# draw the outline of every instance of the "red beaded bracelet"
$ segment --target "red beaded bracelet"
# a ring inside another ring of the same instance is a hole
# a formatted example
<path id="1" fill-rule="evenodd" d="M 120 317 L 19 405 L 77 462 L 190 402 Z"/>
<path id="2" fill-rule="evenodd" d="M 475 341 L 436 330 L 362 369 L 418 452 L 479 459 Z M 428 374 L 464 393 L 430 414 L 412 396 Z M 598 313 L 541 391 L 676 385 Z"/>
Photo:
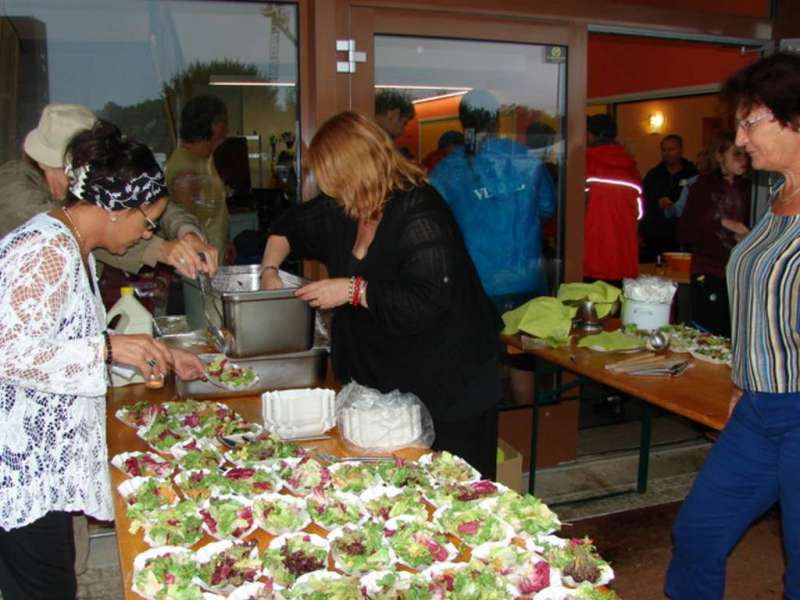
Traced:
<path id="1" fill-rule="evenodd" d="M 355 276 L 352 281 L 352 286 L 353 290 L 351 302 L 352 305 L 356 306 L 360 305 L 361 298 L 362 286 L 364 281 L 362 277 L 359 276 Z"/>

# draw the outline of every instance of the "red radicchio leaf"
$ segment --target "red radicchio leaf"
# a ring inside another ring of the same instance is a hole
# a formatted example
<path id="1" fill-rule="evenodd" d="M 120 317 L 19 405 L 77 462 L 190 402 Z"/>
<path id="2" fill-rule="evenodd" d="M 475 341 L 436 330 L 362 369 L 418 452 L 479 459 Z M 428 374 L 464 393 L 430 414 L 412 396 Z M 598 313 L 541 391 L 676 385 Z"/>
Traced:
<path id="1" fill-rule="evenodd" d="M 431 539 L 427 538 L 422 541 L 428 550 L 433 558 L 437 561 L 445 561 L 448 556 L 446 548 Z"/>
<path id="2" fill-rule="evenodd" d="M 216 533 L 217 529 L 217 525 L 216 522 L 207 510 L 201 510 L 200 514 L 203 520 L 210 532 Z"/>
<path id="3" fill-rule="evenodd" d="M 229 470 L 225 475 L 226 478 L 234 480 L 238 480 L 247 479 L 251 477 L 255 474 L 255 469 L 251 468 L 236 467 Z"/>
<path id="4" fill-rule="evenodd" d="M 480 521 L 469 521 L 460 524 L 456 530 L 460 533 L 473 535 L 479 531 L 480 525 Z"/>

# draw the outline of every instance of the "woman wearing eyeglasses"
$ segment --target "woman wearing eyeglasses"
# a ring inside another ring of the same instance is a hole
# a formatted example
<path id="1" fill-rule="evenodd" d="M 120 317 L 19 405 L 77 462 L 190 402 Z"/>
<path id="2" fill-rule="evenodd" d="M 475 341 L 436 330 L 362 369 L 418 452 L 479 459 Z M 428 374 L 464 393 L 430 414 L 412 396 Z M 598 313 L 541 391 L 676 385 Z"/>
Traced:
<path id="1" fill-rule="evenodd" d="M 723 86 L 722 97 L 735 112 L 738 124 L 736 144 L 746 150 L 755 169 L 782 173 L 784 182 L 773 193 L 772 206 L 747 235 L 733 248 L 726 270 L 732 318 L 732 378 L 736 391 L 731 401 L 731 418 L 710 453 L 681 509 L 673 529 L 673 553 L 664 590 L 674 600 L 715 600 L 723 598 L 727 556 L 752 523 L 776 504 L 780 504 L 786 565 L 783 598 L 800 599 L 800 392 L 800 55 L 778 53 L 752 64 L 731 77 Z"/>
<path id="2" fill-rule="evenodd" d="M 106 367 L 114 362 L 134 366 L 146 375 L 159 375 L 173 368 L 183 379 L 202 377 L 203 365 L 195 355 L 171 349 L 147 335 L 110 335 L 105 329 L 105 314 L 95 275 L 94 249 L 101 248 L 121 255 L 140 240 L 152 238 L 150 228 L 167 206 L 167 192 L 162 173 L 148 147 L 124 137 L 113 125 L 99 120 L 91 129 L 79 133 L 66 148 L 68 185 L 64 207 L 36 216 L 0 240 L 0 591 L 5 600 L 73 599 L 76 592 L 71 513 L 80 511 L 97 519 L 112 520 L 113 514 L 105 435 Z"/>
<path id="3" fill-rule="evenodd" d="M 725 275 L 725 268 L 732 249 L 748 232 L 751 182 L 744 176 L 749 167 L 749 160 L 744 150 L 735 144 L 735 133 L 731 131 L 719 132 L 704 154 L 706 165 L 699 165 L 703 173 L 690 188 L 686 207 L 677 224 L 677 240 L 692 253 L 691 290 L 692 319 L 695 324 L 712 333 L 719 335 L 730 336 L 730 310 Z"/>

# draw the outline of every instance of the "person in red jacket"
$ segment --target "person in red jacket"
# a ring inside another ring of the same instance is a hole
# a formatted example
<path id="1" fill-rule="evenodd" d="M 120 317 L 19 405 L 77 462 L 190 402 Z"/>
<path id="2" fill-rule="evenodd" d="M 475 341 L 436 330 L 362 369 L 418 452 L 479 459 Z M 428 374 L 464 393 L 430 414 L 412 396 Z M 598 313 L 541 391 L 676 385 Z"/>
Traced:
<path id="1" fill-rule="evenodd" d="M 587 120 L 587 135 L 588 141 L 586 175 L 587 204 L 584 227 L 584 253 L 583 266 L 584 278 L 591 280 L 600 279 L 619 286 L 623 278 L 638 276 L 638 221 L 642 216 L 641 180 L 634 160 L 621 145 L 616 142 L 617 128 L 615 121 L 608 114 L 592 115 Z"/>

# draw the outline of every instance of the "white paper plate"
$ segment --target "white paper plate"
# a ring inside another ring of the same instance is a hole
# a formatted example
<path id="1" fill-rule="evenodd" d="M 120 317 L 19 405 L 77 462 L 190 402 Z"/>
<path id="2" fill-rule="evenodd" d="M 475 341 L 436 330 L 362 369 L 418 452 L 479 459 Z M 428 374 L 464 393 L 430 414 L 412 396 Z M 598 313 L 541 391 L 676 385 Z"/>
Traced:
<path id="1" fill-rule="evenodd" d="M 241 542 L 236 542 L 229 540 L 223 540 L 208 544 L 202 547 L 195 552 L 195 561 L 201 566 L 210 562 L 216 556 L 227 550 L 235 545 L 241 545 Z M 215 586 L 207 584 L 198 577 L 196 580 L 203 588 L 216 593 L 224 594 L 228 594 L 237 588 L 231 585 Z M 254 560 L 258 561 L 259 557 L 258 545 L 253 545 L 249 553 L 249 557 Z M 261 577 L 262 572 L 259 567 L 254 578 L 254 582 Z"/>
<path id="2" fill-rule="evenodd" d="M 426 528 L 436 531 L 440 531 L 440 529 L 436 524 L 409 516 L 400 516 L 387 521 L 384 526 L 384 530 L 395 531 L 399 529 L 403 524 L 413 522 L 421 523 Z M 443 546 L 448 553 L 444 561 L 434 561 L 433 565 L 442 562 L 449 562 L 455 560 L 459 554 L 459 550 L 448 540 Z M 403 559 L 399 552 L 393 549 L 397 555 L 398 563 L 414 570 L 423 570 L 429 567 L 416 567 L 403 561 Z M 388 541 L 391 547 L 391 540 Z"/>
<path id="3" fill-rule="evenodd" d="M 503 534 L 501 538 L 489 541 L 509 544 L 515 535 L 513 528 L 491 512 L 484 509 L 477 505 L 474 507 L 485 513 L 487 517 L 495 517 L 499 525 L 499 530 Z M 449 531 L 441 522 L 442 517 L 447 511 L 451 510 L 451 506 L 445 504 L 434 512 L 432 520 L 441 529 L 459 539 L 465 545 L 471 547 L 477 546 L 466 539 L 463 535 L 456 531 Z"/>
<path id="4" fill-rule="evenodd" d="M 161 477 L 169 477 L 172 473 L 174 468 L 170 462 L 157 454 L 150 452 L 132 451 L 134 452 L 125 452 L 115 455 L 111 460 L 111 464 L 118 469 L 128 477 L 135 477 L 127 471 L 125 467 L 125 462 L 130 458 L 140 458 L 144 456 L 147 456 L 155 462 L 164 466 L 165 472 L 159 475 Z"/>
<path id="5" fill-rule="evenodd" d="M 268 584 L 263 582 L 255 582 L 242 585 L 231 592 L 227 599 L 228 600 L 249 600 L 257 594 L 262 593 L 268 589 Z M 274 585 L 272 592 L 272 600 L 284 600 L 284 596 L 280 593 L 280 586 Z"/>
<path id="6" fill-rule="evenodd" d="M 383 571 L 373 571 L 361 577 L 360 582 L 360 586 L 366 593 L 369 598 L 384 591 L 389 591 L 383 589 L 378 582 L 384 577 L 389 574 L 394 574 L 397 578 L 392 590 L 403 591 L 408 590 L 415 575 L 406 571 L 381 570 Z"/>
<path id="7" fill-rule="evenodd" d="M 284 494 L 272 493 L 268 493 L 259 495 L 253 498 L 253 518 L 258 527 L 270 534 L 276 536 L 288 533 L 292 533 L 303 530 L 311 523 L 311 519 L 306 509 L 306 504 L 302 499 Z M 268 527 L 261 515 L 258 506 L 260 501 L 265 501 L 276 502 L 294 511 L 301 521 L 298 526 L 290 530 L 284 530 Z"/>
<path id="8" fill-rule="evenodd" d="M 228 535 L 225 535 L 218 531 L 212 532 L 205 521 L 200 511 L 209 509 L 211 504 L 211 499 L 220 500 L 232 500 L 241 504 L 243 508 L 247 507 L 252 509 L 252 504 L 251 500 L 244 497 L 228 494 L 214 496 L 202 502 L 198 509 L 198 514 L 203 521 L 202 526 L 203 530 L 209 535 L 219 540 L 234 539 L 242 539 L 250 535 L 257 528 L 254 519 L 248 529 L 244 531 L 234 538 Z"/>
<path id="9" fill-rule="evenodd" d="M 465 470 L 468 474 L 467 476 L 459 481 L 464 482 L 468 482 L 480 480 L 481 478 L 480 472 L 464 460 L 456 455 L 452 455 L 456 462 L 461 463 L 467 467 Z M 433 458 L 436 453 L 432 452 L 419 457 L 418 463 L 422 465 L 435 480 L 442 481 L 432 472 Z"/>
<path id="10" fill-rule="evenodd" d="M 134 558 L 133 567 L 132 585 L 131 590 L 146 600 L 155 600 L 155 597 L 148 594 L 143 590 L 139 589 L 136 584 L 137 576 L 145 567 L 146 563 L 149 559 L 169 554 L 184 556 L 188 559 L 193 560 L 193 554 L 190 549 L 174 546 L 164 546 L 157 548 L 152 548 L 141 553 Z"/>
<path id="11" fill-rule="evenodd" d="M 334 560 L 335 568 L 349 575 L 361 576 L 367 573 L 365 572 L 352 571 L 347 568 L 345 564 L 340 561 L 338 556 L 334 549 L 333 542 L 349 531 L 358 531 L 362 528 L 356 525 L 345 525 L 329 532 L 327 539 L 331 545 L 331 555 Z M 382 536 L 382 545 L 387 551 L 388 558 L 386 564 L 381 566 L 382 571 L 388 569 L 394 566 L 397 562 L 397 558 L 394 552 Z"/>

